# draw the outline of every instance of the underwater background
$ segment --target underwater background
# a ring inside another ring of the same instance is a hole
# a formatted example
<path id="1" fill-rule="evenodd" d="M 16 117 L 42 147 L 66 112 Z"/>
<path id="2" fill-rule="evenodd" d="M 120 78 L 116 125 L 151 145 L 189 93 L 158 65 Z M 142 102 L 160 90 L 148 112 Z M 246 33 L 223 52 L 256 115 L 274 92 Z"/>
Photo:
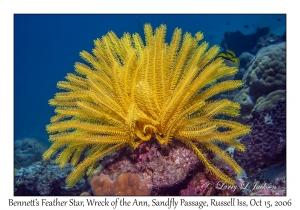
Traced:
<path id="1" fill-rule="evenodd" d="M 48 104 L 48 100 L 53 98 L 58 91 L 56 85 L 58 81 L 62 81 L 68 73 L 74 73 L 74 62 L 83 62 L 79 55 L 82 50 L 89 52 L 94 48 L 94 40 L 103 36 L 109 31 L 114 31 L 119 38 L 126 32 L 133 33 L 138 33 L 143 37 L 143 27 L 145 23 L 150 23 L 154 29 L 162 24 L 167 24 L 167 32 L 165 40 L 169 43 L 173 32 L 176 27 L 181 28 L 183 33 L 189 32 L 193 35 L 199 31 L 204 32 L 204 41 L 208 42 L 210 47 L 214 45 L 220 45 L 223 51 L 225 45 L 236 53 L 236 57 L 240 56 L 242 52 L 247 52 L 253 55 L 246 54 L 239 59 L 242 67 L 237 75 L 241 80 L 246 73 L 248 68 L 256 69 L 253 60 L 257 58 L 257 62 L 261 62 L 256 55 L 261 48 L 270 45 L 285 42 L 286 24 L 286 14 L 280 14 L 226 15 L 206 14 L 148 15 L 140 14 L 112 15 L 36 15 L 15 14 L 14 19 L 14 132 L 15 168 L 30 167 L 19 171 L 19 180 L 25 179 L 24 174 L 36 174 L 41 166 L 57 172 L 58 168 L 53 162 L 47 166 L 43 163 L 31 164 L 39 159 L 46 148 L 50 146 L 47 133 L 45 128 L 54 114 L 54 108 Z M 260 167 L 264 169 L 274 165 L 257 179 L 275 182 L 279 185 L 285 185 L 282 180 L 275 180 L 278 176 L 285 179 L 285 121 L 281 117 L 285 112 L 285 101 L 278 102 L 281 98 L 285 98 L 285 70 L 284 74 L 284 83 L 270 89 L 265 91 L 253 86 L 250 80 L 242 80 L 251 91 L 244 89 L 240 92 L 235 92 L 236 98 L 242 105 L 242 112 L 245 117 L 244 121 L 253 128 L 253 132 L 242 139 L 249 152 L 245 155 L 235 152 L 234 157 L 247 171 L 248 177 L 256 176 Z M 205 193 L 193 185 L 194 180 L 201 180 L 203 173 L 197 173 L 189 183 L 186 189 L 180 191 L 181 195 L 191 195 Z M 147 145 L 141 148 L 142 154 L 138 154 L 138 161 L 143 162 L 145 153 L 151 153 L 158 145 L 152 144 L 156 146 Z M 275 51 L 280 55 L 270 55 L 275 60 L 285 60 L 285 46 L 280 45 Z M 38 190 L 31 195 L 57 195 L 55 190 L 44 189 Z M 76 190 L 66 192 L 67 195 L 78 195 L 84 184 L 83 180 L 76 186 Z M 264 143 L 257 137 L 259 133 L 267 130 L 271 133 L 265 133 L 267 138 L 272 135 L 272 138 Z M 277 194 L 263 191 L 252 195 L 285 195 L 285 189 Z M 191 160 L 191 164 L 197 164 L 192 154 L 180 147 L 178 151 L 183 150 Z M 69 166 L 61 171 L 60 177 L 64 177 L 72 170 Z M 266 156 L 276 156 L 276 160 L 272 159 L 268 166 L 264 163 Z M 42 182 L 54 180 L 51 174 L 44 174 Z M 272 92 L 276 93 L 260 103 L 258 99 L 261 96 L 265 97 Z M 168 191 L 154 191 L 154 195 L 168 195 Z M 246 43 L 250 43 L 255 36 L 255 45 L 247 49 Z M 267 106 L 272 97 L 277 99 L 273 106 Z M 256 35 L 259 31 L 264 29 L 268 30 L 260 36 Z M 273 138 L 279 141 L 274 145 L 269 142 Z M 15 195 L 24 195 L 22 191 L 15 190 Z M 36 155 L 28 154 L 32 149 L 36 150 Z M 267 51 L 260 51 L 261 57 L 270 56 L 263 54 Z M 15 154 L 21 151 L 27 153 L 19 156 Z M 237 193 L 225 192 L 229 195 L 242 195 Z M 214 192 L 210 195 L 228 195 Z M 249 164 L 251 158 L 257 165 Z M 259 149 L 267 147 L 267 151 L 259 151 Z M 243 192 L 243 195 L 251 195 L 251 192 Z M 251 111 L 252 116 L 249 120 L 247 116 Z M 274 128 L 279 129 L 275 136 Z M 231 91 L 227 97 L 233 97 Z M 266 34 L 272 35 L 261 39 Z M 265 112 L 262 107 L 269 107 Z M 284 50 L 284 56 L 279 54 Z M 270 143 L 270 149 L 265 145 Z M 14 186 L 21 185 L 22 181 Z M 258 144 L 253 146 L 253 141 Z M 154 159 L 151 164 L 156 164 Z M 120 164 L 125 164 L 125 160 Z M 125 167 L 134 167 L 125 165 Z"/>
<path id="2" fill-rule="evenodd" d="M 278 34 L 282 35 L 285 31 L 286 27 L 286 15 L 212 15 L 214 14 L 200 15 L 195 14 L 187 15 L 143 15 L 139 14 L 117 15 L 22 15 L 14 15 L 14 140 L 28 137 L 35 138 L 49 145 L 48 137 L 45 128 L 54 112 L 54 108 L 48 105 L 48 100 L 53 98 L 58 89 L 56 87 L 57 82 L 63 80 L 67 73 L 74 72 L 74 63 L 81 60 L 78 53 L 84 50 L 91 52 L 93 46 L 93 40 L 101 37 L 112 29 L 119 37 L 125 32 L 144 34 L 142 28 L 145 23 L 151 23 L 153 28 L 157 27 L 161 24 L 167 24 L 167 30 L 166 41 L 169 42 L 173 32 L 176 27 L 181 28 L 184 33 L 188 31 L 194 34 L 199 31 L 204 32 L 204 40 L 209 42 L 210 46 L 221 43 L 225 32 L 230 31 L 230 32 L 241 31 L 244 35 L 255 33 L 258 27 L 270 27 L 270 33 Z"/>

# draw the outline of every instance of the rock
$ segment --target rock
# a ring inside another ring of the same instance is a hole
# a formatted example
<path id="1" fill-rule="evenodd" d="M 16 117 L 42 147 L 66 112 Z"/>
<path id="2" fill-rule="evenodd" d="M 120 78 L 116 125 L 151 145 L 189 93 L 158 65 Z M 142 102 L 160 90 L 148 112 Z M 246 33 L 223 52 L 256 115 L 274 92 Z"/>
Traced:
<path id="1" fill-rule="evenodd" d="M 226 49 L 230 49 L 235 53 L 238 58 L 240 54 L 244 52 L 250 52 L 256 45 L 260 37 L 264 36 L 265 35 L 270 31 L 270 27 L 265 27 L 263 28 L 257 28 L 256 33 L 245 35 L 241 32 L 240 31 L 232 32 L 226 32 L 222 41 L 220 45 L 222 47 Z"/>
<path id="2" fill-rule="evenodd" d="M 63 195 L 71 196 L 76 195 L 80 195 L 80 193 L 84 191 L 86 185 L 86 181 L 84 179 L 80 179 L 73 188 L 67 188 L 66 185 L 65 180 L 67 176 L 73 169 L 73 168 L 68 162 L 63 169 L 60 169 L 58 165 L 52 160 L 48 161 L 39 161 L 34 163 L 28 167 L 24 168 L 20 168 L 18 172 L 15 176 L 14 183 L 15 190 L 14 191 L 14 195 L 17 196 L 19 195 L 24 196 L 54 195 L 58 196 Z"/>
<path id="3" fill-rule="evenodd" d="M 184 180 L 187 175 L 199 162 L 197 156 L 191 151 L 185 147 L 186 146 L 178 141 L 174 141 L 168 146 L 164 147 L 154 140 L 141 144 L 134 152 L 129 147 L 129 151 L 125 148 L 118 153 L 121 154 L 111 158 L 111 162 L 105 159 L 101 173 L 108 176 L 111 180 L 116 180 L 120 173 L 130 172 L 138 174 L 142 179 L 152 184 L 154 188 L 168 187 Z"/>
<path id="4" fill-rule="evenodd" d="M 178 140 L 174 139 L 169 145 L 165 146 L 160 145 L 156 140 L 152 139 L 153 140 L 143 143 L 134 151 L 130 148 L 122 148 L 113 156 L 105 157 L 101 163 L 100 168 L 95 174 L 104 177 L 112 182 L 118 179 L 119 176 L 127 172 L 133 173 L 137 175 L 145 182 L 152 186 L 151 195 L 182 195 L 184 194 L 197 195 L 190 192 L 194 190 L 192 183 L 189 185 L 190 182 L 194 182 L 201 183 L 205 181 L 217 183 L 219 180 L 207 170 L 194 153 Z M 223 172 L 235 180 L 235 174 L 231 168 L 221 161 L 215 160 L 215 155 L 203 148 L 203 152 L 205 152 L 208 159 Z M 208 193 L 211 195 L 221 195 L 220 191 L 215 190 Z M 194 180 L 205 176 L 205 180 Z M 191 177 L 195 176 L 198 177 L 191 181 Z M 89 178 L 89 184 L 93 178 Z M 236 195 L 233 191 L 231 195 Z M 95 176 L 93 172 L 91 176 Z M 186 189 L 186 191 L 180 191 Z"/>
<path id="5" fill-rule="evenodd" d="M 234 158 L 237 162 L 247 173 L 248 177 L 255 176 L 260 173 L 264 170 L 273 165 L 286 161 L 286 101 L 279 101 L 275 107 L 258 112 L 259 111 L 253 111 L 252 116 L 249 120 L 246 120 L 247 124 L 251 125 L 252 129 L 251 133 L 243 137 L 241 141 L 246 147 L 246 152 L 242 152 L 234 151 Z"/>
<path id="6" fill-rule="evenodd" d="M 42 155 L 47 149 L 46 145 L 39 141 L 35 139 L 29 138 L 24 138 L 26 139 L 22 139 L 14 141 L 14 166 L 17 170 L 18 169 L 22 167 L 26 167 L 37 161 L 42 160 Z"/>

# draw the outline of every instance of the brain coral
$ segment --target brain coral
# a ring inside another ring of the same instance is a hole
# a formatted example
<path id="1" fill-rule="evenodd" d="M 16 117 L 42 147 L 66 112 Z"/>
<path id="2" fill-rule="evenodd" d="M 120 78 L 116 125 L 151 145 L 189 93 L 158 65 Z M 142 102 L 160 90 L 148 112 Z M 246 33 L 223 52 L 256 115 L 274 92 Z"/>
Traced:
<path id="1" fill-rule="evenodd" d="M 282 41 L 282 43 L 274 45 L 269 46 L 261 49 L 253 60 L 251 64 L 243 77 L 243 81 L 245 85 L 243 89 L 237 94 L 236 99 L 242 106 L 242 107 L 250 112 L 254 106 L 258 98 L 262 96 L 266 96 L 273 91 L 282 90 L 286 90 L 286 43 Z"/>
<path id="2" fill-rule="evenodd" d="M 285 100 L 286 94 L 286 90 L 276 90 L 267 95 L 266 97 L 262 96 L 261 97 L 257 99 L 256 104 L 254 107 L 255 110 L 258 111 L 262 111 L 268 108 L 272 108 L 276 106 L 277 102 L 281 100 Z"/>
<path id="3" fill-rule="evenodd" d="M 248 70 L 250 72 L 249 77 L 243 78 L 243 82 L 250 85 L 250 94 L 256 96 L 256 94 L 267 94 L 273 91 L 280 89 L 285 89 L 286 79 L 286 43 L 284 42 L 276 45 L 271 45 L 267 47 L 262 49 L 257 53 L 256 58 Z"/>

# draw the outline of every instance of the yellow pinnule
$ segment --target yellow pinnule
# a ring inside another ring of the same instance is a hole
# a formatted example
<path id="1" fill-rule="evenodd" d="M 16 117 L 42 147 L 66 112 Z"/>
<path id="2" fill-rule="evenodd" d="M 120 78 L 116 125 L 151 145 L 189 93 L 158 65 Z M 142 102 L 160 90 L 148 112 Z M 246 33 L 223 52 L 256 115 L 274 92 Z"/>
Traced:
<path id="1" fill-rule="evenodd" d="M 235 183 L 232 179 L 223 173 L 209 161 L 197 145 L 200 144 L 214 153 L 238 173 L 242 170 L 235 161 L 216 145 L 218 141 L 237 148 L 240 152 L 245 150 L 245 146 L 236 139 L 250 132 L 250 128 L 239 123 L 230 120 L 218 119 L 219 115 L 234 117 L 239 116 L 240 105 L 227 99 L 217 100 L 209 100 L 216 95 L 242 86 L 242 81 L 229 81 L 219 82 L 218 80 L 237 73 L 237 68 L 225 66 L 223 58 L 215 58 L 219 51 L 219 46 L 213 46 L 208 50 L 208 42 L 199 43 L 203 38 L 203 34 L 199 32 L 193 37 L 190 33 L 185 33 L 181 39 L 182 33 L 181 29 L 175 28 L 170 44 L 165 42 L 166 30 L 166 25 L 162 25 L 154 30 L 149 23 L 144 26 L 145 44 L 139 35 L 126 33 L 119 39 L 114 32 L 109 32 L 100 39 L 94 41 L 95 47 L 91 54 L 83 50 L 79 55 L 90 65 L 75 63 L 75 74 L 68 74 L 65 81 L 58 82 L 57 87 L 65 91 L 57 93 L 53 99 L 49 100 L 49 104 L 56 107 L 54 116 L 47 128 L 52 146 L 44 153 L 43 158 L 48 160 L 55 152 L 60 151 L 55 161 L 62 167 L 68 162 L 76 167 L 66 180 L 69 187 L 73 186 L 85 173 L 89 174 L 98 163 L 101 158 L 111 152 L 125 146 L 138 147 L 140 143 L 147 141 L 154 136 L 161 144 L 167 145 L 173 137 L 178 139 L 187 145 L 200 159 L 208 170 L 221 180 L 230 184 Z"/>

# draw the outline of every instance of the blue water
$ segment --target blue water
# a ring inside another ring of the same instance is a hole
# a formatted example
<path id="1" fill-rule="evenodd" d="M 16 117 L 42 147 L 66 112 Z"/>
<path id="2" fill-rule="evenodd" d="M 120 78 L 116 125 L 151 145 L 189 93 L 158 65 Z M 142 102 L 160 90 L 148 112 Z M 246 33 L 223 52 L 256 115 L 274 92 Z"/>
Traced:
<path id="1" fill-rule="evenodd" d="M 125 32 L 144 34 L 141 27 L 146 23 L 150 23 L 154 29 L 162 23 L 167 25 L 167 33 L 166 40 L 169 41 L 173 32 L 176 27 L 182 28 L 183 32 L 190 31 L 193 35 L 198 31 L 203 31 L 206 40 L 212 45 L 221 43 L 223 36 L 226 31 L 235 31 L 239 30 L 245 34 L 250 34 L 255 32 L 257 27 L 270 27 L 272 33 L 279 34 L 283 34 L 286 29 L 286 18 L 285 14 L 277 15 L 200 15 L 195 14 L 187 15 L 139 15 L 130 14 L 126 15 L 14 15 L 14 140 L 29 137 L 35 138 L 48 144 L 48 136 L 46 132 L 45 127 L 49 122 L 50 117 L 54 115 L 54 108 L 48 105 L 48 100 L 53 98 L 54 94 L 59 91 L 56 87 L 57 82 L 63 80 L 67 73 L 74 72 L 74 63 L 78 61 L 82 61 L 79 55 L 80 51 L 85 50 L 90 52 L 93 47 L 93 40 L 103 35 L 112 29 L 119 37 Z M 246 25 L 250 26 L 247 28 L 243 27 Z"/>

